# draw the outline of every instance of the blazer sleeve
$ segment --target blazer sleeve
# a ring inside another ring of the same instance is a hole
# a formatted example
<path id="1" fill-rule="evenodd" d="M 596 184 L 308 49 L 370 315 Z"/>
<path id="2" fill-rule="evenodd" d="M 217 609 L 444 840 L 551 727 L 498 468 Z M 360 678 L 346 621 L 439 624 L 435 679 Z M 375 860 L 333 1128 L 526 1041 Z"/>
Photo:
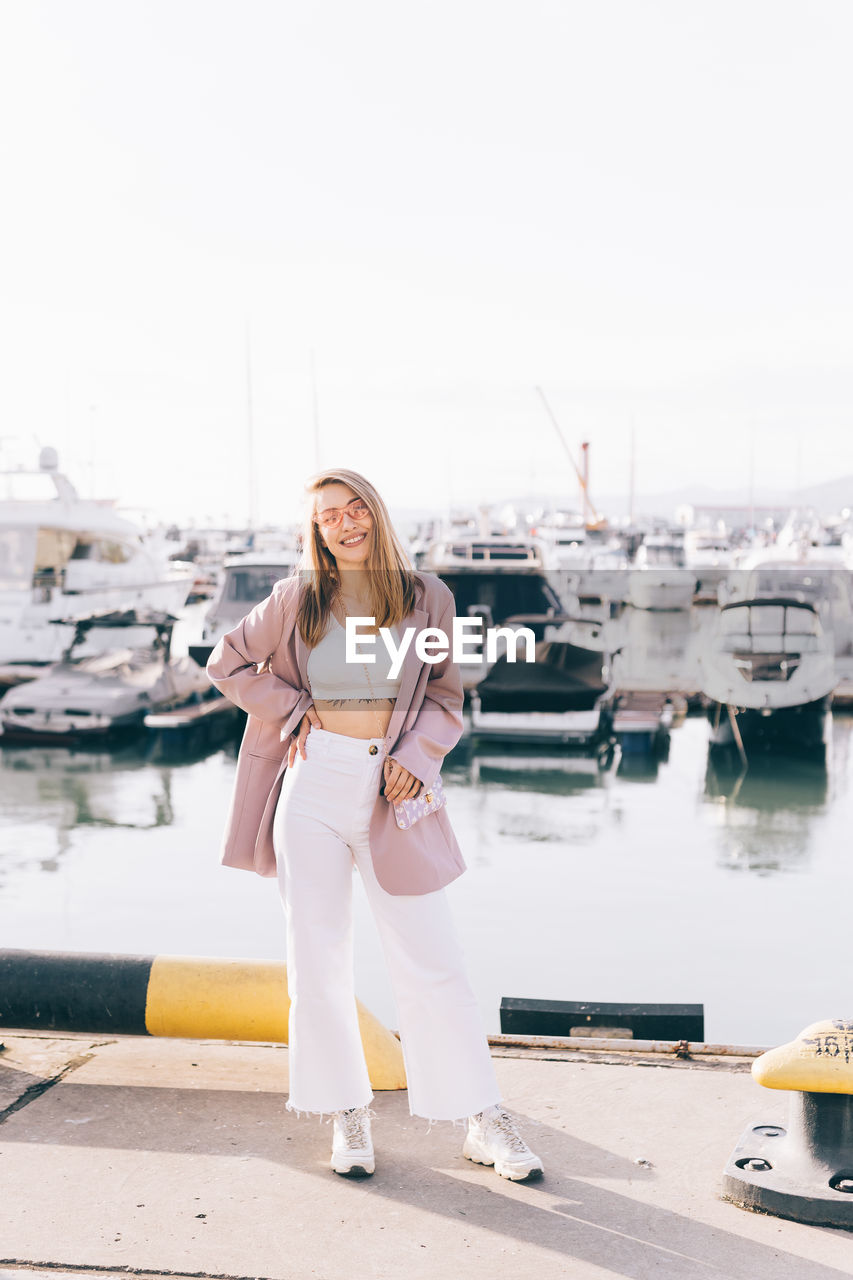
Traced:
<path id="1" fill-rule="evenodd" d="M 269 596 L 256 605 L 234 628 L 220 639 L 210 655 L 206 668 L 211 683 L 227 698 L 252 716 L 267 721 L 287 720 L 306 692 L 270 671 L 267 661 L 281 643 L 288 619 L 293 626 L 298 578 L 278 581 Z"/>
<path id="2" fill-rule="evenodd" d="M 464 699 L 462 679 L 458 664 L 452 661 L 449 654 L 431 666 L 423 701 L 411 727 L 402 734 L 396 746 L 390 753 L 394 759 L 422 782 L 426 788 L 432 785 L 439 773 L 444 756 L 458 743 L 463 731 L 462 707 Z M 455 599 L 447 587 L 447 598 L 437 626 L 452 640 Z"/>

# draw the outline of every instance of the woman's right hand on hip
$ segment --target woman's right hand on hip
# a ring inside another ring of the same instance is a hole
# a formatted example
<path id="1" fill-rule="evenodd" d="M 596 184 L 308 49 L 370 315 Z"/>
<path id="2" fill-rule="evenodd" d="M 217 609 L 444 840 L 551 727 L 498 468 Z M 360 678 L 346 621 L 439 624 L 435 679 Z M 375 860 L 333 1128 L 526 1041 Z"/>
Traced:
<path id="1" fill-rule="evenodd" d="M 306 757 L 305 744 L 309 733 L 312 726 L 318 728 L 322 727 L 320 719 L 313 705 L 310 705 L 307 709 L 300 723 L 296 736 L 292 739 L 288 754 L 288 767 L 292 767 L 296 757 L 297 750 L 304 760 Z"/>

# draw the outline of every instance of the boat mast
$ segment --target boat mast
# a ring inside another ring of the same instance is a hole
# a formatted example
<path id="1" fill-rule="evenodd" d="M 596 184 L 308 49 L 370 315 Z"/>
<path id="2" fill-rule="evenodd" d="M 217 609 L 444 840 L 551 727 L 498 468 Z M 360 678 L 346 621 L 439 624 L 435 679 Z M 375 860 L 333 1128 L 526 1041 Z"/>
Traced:
<path id="1" fill-rule="evenodd" d="M 251 346 L 250 320 L 246 319 L 246 348 L 245 355 L 246 377 L 247 415 L 248 498 L 248 531 L 250 535 L 254 532 L 257 520 L 257 483 L 255 463 L 252 383 Z"/>
<path id="2" fill-rule="evenodd" d="M 749 471 L 749 513 L 750 533 L 754 538 L 755 532 L 755 429 L 753 424 L 750 434 Z"/>
<path id="3" fill-rule="evenodd" d="M 312 407 L 314 442 L 314 453 L 315 471 L 321 471 L 320 442 L 319 411 L 315 356 L 313 347 L 310 351 L 310 365 L 312 396 Z"/>

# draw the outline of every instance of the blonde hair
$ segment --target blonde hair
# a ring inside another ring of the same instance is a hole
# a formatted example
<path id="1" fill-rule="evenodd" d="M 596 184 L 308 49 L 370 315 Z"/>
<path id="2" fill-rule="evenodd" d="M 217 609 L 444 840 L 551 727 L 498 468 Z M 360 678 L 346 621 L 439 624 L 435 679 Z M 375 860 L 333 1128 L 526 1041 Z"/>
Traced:
<path id="1" fill-rule="evenodd" d="M 307 646 L 314 647 L 326 632 L 333 597 L 341 581 L 335 559 L 324 541 L 319 527 L 314 520 L 317 494 L 329 484 L 338 483 L 348 486 L 367 505 L 373 521 L 368 562 L 366 566 L 370 603 L 370 615 L 375 618 L 377 626 L 393 626 L 407 617 L 415 606 L 416 592 L 420 587 L 405 551 L 393 527 L 386 506 L 374 486 L 360 473 L 344 468 L 324 470 L 309 478 L 305 485 L 306 505 L 301 568 L 303 581 L 296 622 Z"/>

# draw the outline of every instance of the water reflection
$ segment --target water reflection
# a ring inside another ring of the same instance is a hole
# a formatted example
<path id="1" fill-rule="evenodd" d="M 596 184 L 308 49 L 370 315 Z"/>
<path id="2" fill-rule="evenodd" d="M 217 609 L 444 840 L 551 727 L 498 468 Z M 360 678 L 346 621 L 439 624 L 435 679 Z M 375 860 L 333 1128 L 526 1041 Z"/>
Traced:
<path id="1" fill-rule="evenodd" d="M 618 751 L 611 748 L 601 755 L 585 756 L 547 747 L 515 746 L 509 744 L 498 751 L 476 744 L 468 744 L 464 751 L 454 753 L 454 762 L 445 772 L 449 778 L 478 785 L 555 796 L 565 796 L 600 788 L 606 785 L 618 757 Z"/>
<path id="2" fill-rule="evenodd" d="M 632 783 L 654 783 L 658 778 L 660 765 L 668 760 L 670 745 L 667 739 L 656 751 L 647 751 L 633 750 L 623 751 L 618 763 L 617 774 L 619 780 Z"/>
<path id="3" fill-rule="evenodd" d="M 810 861 L 814 836 L 815 819 L 826 812 L 830 794 L 827 759 L 797 759 L 783 756 L 761 757 L 750 760 L 748 768 L 742 768 L 735 752 L 708 752 L 704 791 L 705 800 L 716 807 L 718 836 L 718 864 L 729 869 L 763 874 L 801 868 Z"/>
<path id="4" fill-rule="evenodd" d="M 216 748 L 184 750 L 167 767 L 157 738 L 144 738 L 113 745 L 110 750 L 58 746 L 8 745 L 0 747 L 0 805 L 4 827 L 3 856 L 0 860 L 0 881 L 19 868 L 36 865 L 45 871 L 56 871 L 72 844 L 74 830 L 89 828 L 144 831 L 173 825 L 173 772 L 202 760 Z M 236 745 L 228 744 L 225 752 L 236 754 Z"/>

